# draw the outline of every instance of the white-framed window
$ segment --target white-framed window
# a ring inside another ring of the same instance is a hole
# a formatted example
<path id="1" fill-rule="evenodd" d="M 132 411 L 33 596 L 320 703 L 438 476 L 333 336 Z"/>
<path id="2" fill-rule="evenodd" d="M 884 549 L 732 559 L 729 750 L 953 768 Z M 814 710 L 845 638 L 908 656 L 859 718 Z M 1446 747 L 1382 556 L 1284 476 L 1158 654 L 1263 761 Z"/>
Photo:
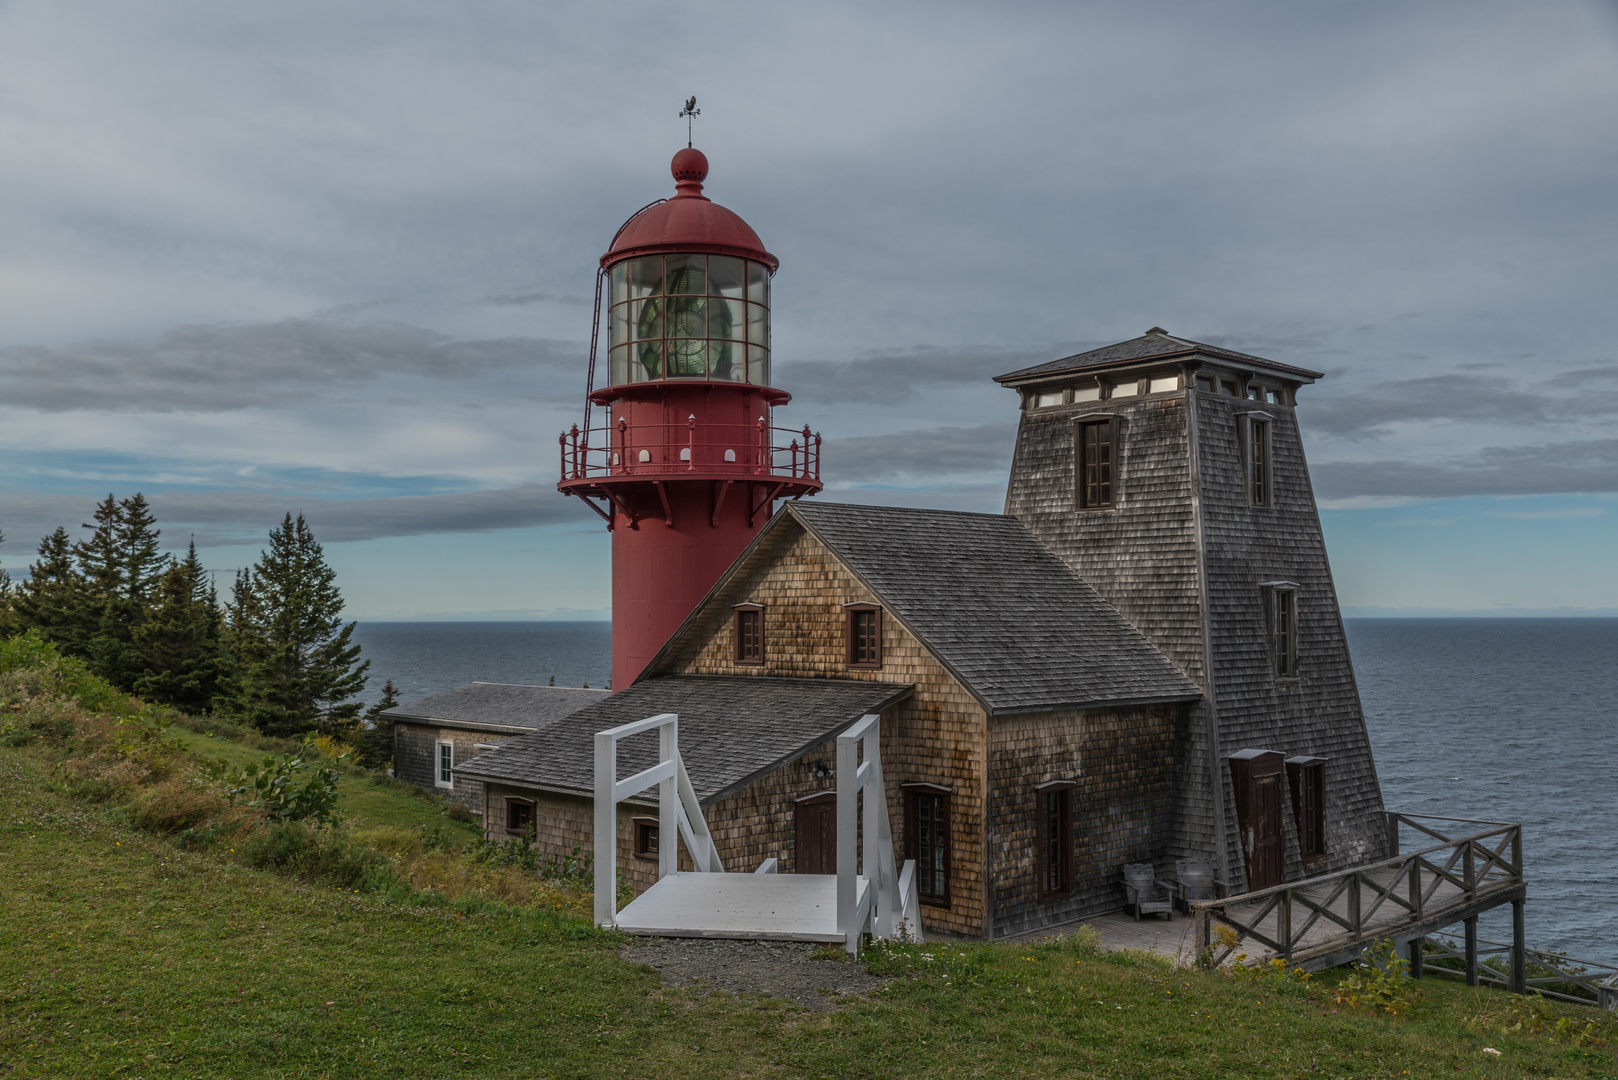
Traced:
<path id="1" fill-rule="evenodd" d="M 435 786 L 445 788 L 453 788 L 454 745 L 451 741 L 438 740 L 436 744 Z"/>

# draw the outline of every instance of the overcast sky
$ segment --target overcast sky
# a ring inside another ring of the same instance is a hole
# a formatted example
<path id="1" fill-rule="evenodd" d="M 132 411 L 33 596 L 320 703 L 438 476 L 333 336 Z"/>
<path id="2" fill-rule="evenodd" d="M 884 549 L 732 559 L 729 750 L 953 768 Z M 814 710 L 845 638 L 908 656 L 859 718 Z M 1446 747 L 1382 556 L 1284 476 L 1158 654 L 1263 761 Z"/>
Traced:
<path id="1" fill-rule="evenodd" d="M 174 545 L 195 534 L 210 568 L 234 569 L 287 509 L 307 512 L 358 618 L 602 617 L 609 604 L 607 537 L 581 505 L 555 494 L 555 435 L 581 414 L 595 262 L 626 215 L 672 190 L 667 161 L 686 135 L 679 105 L 697 95 L 696 142 L 712 162 L 706 193 L 746 217 L 782 262 L 773 293 L 777 381 L 796 396 L 777 418 L 825 433 L 827 498 L 999 510 L 1017 406 L 988 376 L 1139 334 L 1150 326 L 1327 372 L 1299 407 L 1341 595 L 1349 611 L 1618 609 L 1618 0 L 1526 3 L 682 4 L 201 3 L 0 2 L 0 561 L 16 572 L 54 525 L 78 526 L 105 493 L 146 492 Z"/>

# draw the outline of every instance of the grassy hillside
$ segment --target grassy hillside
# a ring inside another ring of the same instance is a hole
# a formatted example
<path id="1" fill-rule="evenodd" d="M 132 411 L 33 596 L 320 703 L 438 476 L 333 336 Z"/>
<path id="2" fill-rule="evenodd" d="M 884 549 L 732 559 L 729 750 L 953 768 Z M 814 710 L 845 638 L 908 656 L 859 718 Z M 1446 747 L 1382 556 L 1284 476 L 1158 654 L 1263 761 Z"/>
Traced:
<path id="1" fill-rule="evenodd" d="M 299 868 L 253 869 L 240 848 L 274 833 L 261 823 L 230 818 L 230 830 L 153 833 L 133 827 L 147 794 L 84 785 L 84 742 L 14 737 L 0 750 L 0 1076 L 55 1077 L 811 1077 L 1618 1077 L 1612 1044 L 1618 1025 L 1591 1010 L 1561 1009 L 1599 1042 L 1503 1029 L 1528 1016 L 1509 995 L 1430 981 L 1417 1008 L 1396 1018 L 1336 1004 L 1330 982 L 1177 970 L 1137 955 L 1095 956 L 1078 941 L 1028 947 L 949 943 L 871 950 L 867 962 L 894 980 L 831 1014 L 808 1013 L 780 1002 L 697 996 L 661 986 L 655 972 L 617 959 L 618 938 L 592 928 L 578 904 L 543 886 L 496 903 L 504 878 L 480 879 L 448 845 L 431 853 L 399 844 L 445 823 L 432 801 L 358 776 L 343 780 L 343 843 L 364 845 L 397 871 L 340 888 L 298 879 Z M 150 790 L 198 787 L 185 754 L 143 779 Z M 2 709 L 38 717 L 49 703 L 0 678 Z M 419 866 L 436 859 L 449 884 L 418 883 Z"/>

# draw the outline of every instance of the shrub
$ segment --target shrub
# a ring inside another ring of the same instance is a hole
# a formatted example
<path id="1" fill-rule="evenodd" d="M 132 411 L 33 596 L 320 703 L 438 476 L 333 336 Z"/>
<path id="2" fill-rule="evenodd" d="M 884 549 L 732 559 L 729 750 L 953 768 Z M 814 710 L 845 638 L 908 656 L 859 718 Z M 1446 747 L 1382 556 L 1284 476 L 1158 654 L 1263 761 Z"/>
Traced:
<path id="1" fill-rule="evenodd" d="M 244 847 L 246 862 L 256 868 L 271 868 L 316 883 L 366 891 L 383 891 L 399 883 L 398 877 L 386 858 L 355 843 L 336 829 L 297 821 L 280 821 L 256 830 Z"/>
<path id="2" fill-rule="evenodd" d="M 1337 1003 L 1396 1015 L 1414 1006 L 1418 997 L 1411 984 L 1408 961 L 1401 957 L 1392 938 L 1382 938 L 1373 943 L 1352 973 L 1334 988 L 1334 997 Z"/>
<path id="3" fill-rule="evenodd" d="M 174 833 L 197 827 L 225 809 L 228 803 L 212 788 L 192 780 L 176 779 L 168 780 L 140 791 L 131 801 L 129 810 L 132 823 L 145 830 L 162 833 Z"/>
<path id="4" fill-rule="evenodd" d="M 222 759 L 208 768 L 209 775 L 228 784 L 227 798 L 233 804 L 244 795 L 252 796 L 249 805 L 262 810 L 271 821 L 299 821 L 310 817 L 324 824 L 332 821 L 335 810 L 340 772 L 330 764 L 312 770 L 303 756 L 287 752 L 278 759 L 267 755 L 261 764 L 252 764 L 235 771 Z M 297 775 L 308 772 L 302 783 L 294 782 Z"/>

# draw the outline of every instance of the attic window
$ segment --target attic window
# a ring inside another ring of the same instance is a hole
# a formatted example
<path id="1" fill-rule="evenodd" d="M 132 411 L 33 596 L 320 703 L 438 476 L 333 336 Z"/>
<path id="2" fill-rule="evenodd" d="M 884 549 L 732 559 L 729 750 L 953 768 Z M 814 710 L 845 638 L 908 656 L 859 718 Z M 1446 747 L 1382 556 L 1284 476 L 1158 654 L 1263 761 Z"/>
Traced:
<path id="1" fill-rule="evenodd" d="M 1101 397 L 1101 389 L 1099 385 L 1076 388 L 1073 392 L 1072 401 L 1077 402 L 1098 401 Z"/>
<path id="2" fill-rule="evenodd" d="M 763 606 L 755 604 L 737 605 L 734 611 L 734 661 L 739 664 L 762 664 L 764 656 L 764 641 Z"/>
<path id="3" fill-rule="evenodd" d="M 1058 390 L 1056 391 L 1043 392 L 1037 395 L 1035 403 L 1037 407 L 1043 408 L 1059 406 L 1065 403 L 1065 391 Z"/>
<path id="4" fill-rule="evenodd" d="M 1149 380 L 1148 393 L 1153 394 L 1177 391 L 1180 386 L 1179 377 L 1174 375 L 1159 377 L 1154 377 Z"/>
<path id="5" fill-rule="evenodd" d="M 847 606 L 847 666 L 851 668 L 870 669 L 880 668 L 882 664 L 881 633 L 881 608 L 873 604 L 852 604 Z"/>
<path id="6" fill-rule="evenodd" d="M 1139 380 L 1132 380 L 1113 384 L 1109 397 L 1115 399 L 1137 396 L 1141 388 Z"/>

